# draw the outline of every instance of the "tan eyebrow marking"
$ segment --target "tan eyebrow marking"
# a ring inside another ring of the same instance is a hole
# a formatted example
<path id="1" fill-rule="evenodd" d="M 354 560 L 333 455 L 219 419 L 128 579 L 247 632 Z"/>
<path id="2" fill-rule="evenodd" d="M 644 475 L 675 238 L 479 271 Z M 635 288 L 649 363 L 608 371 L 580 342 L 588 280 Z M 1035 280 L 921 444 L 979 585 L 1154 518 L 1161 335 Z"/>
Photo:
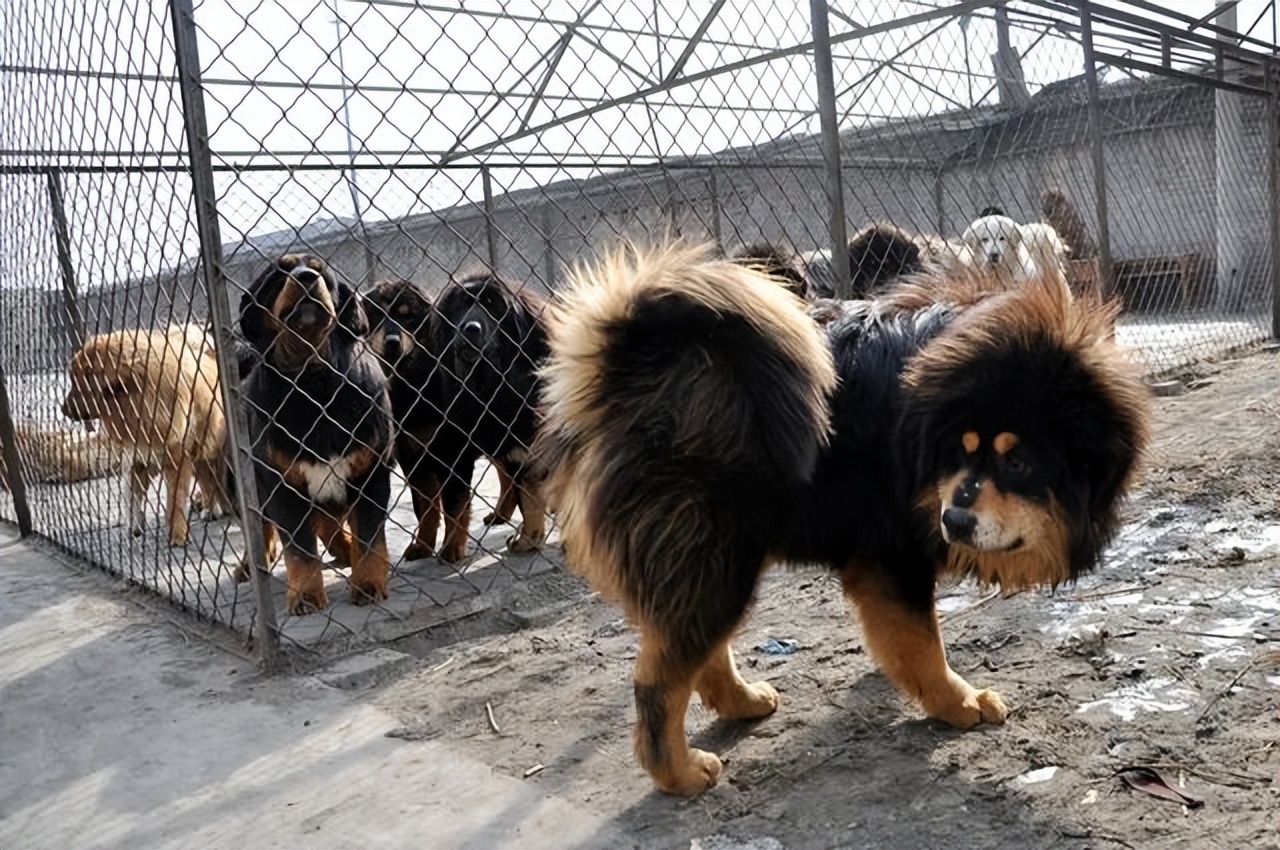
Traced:
<path id="1" fill-rule="evenodd" d="M 966 452 L 970 454 L 976 452 L 980 445 L 980 438 L 977 432 L 973 431 L 969 431 L 962 434 L 962 443 Z"/>

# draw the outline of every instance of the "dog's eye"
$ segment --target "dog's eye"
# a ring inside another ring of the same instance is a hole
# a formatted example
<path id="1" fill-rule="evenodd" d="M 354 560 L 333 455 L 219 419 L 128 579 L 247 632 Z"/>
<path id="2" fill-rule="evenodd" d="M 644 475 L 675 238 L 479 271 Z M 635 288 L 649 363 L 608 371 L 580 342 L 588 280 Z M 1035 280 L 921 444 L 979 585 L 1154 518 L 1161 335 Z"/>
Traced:
<path id="1" fill-rule="evenodd" d="M 1001 465 L 1003 469 L 1007 474 L 1015 476 L 1025 476 L 1031 471 L 1030 467 L 1022 457 L 1015 453 L 1009 453 L 1001 457 Z"/>

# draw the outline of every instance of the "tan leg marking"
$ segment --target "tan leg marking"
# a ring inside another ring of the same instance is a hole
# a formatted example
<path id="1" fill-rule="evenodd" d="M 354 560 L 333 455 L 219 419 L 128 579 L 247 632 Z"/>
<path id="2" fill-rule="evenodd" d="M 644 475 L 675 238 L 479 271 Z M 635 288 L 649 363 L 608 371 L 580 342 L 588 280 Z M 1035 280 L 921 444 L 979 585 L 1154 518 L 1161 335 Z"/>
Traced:
<path id="1" fill-rule="evenodd" d="M 353 547 L 355 557 L 352 563 L 350 578 L 350 591 L 352 605 L 363 606 L 388 598 L 387 584 L 390 568 L 388 552 L 386 544 L 385 528 L 380 528 L 371 546 L 366 551 L 356 542 Z M 351 519 L 353 535 L 356 532 L 354 514 Z"/>
<path id="2" fill-rule="evenodd" d="M 510 474 L 502 465 L 495 462 L 494 466 L 496 470 L 500 488 L 498 501 L 495 510 L 487 515 L 483 521 L 487 525 L 511 522 L 515 510 L 519 504 L 519 498 L 514 480 Z"/>
<path id="3" fill-rule="evenodd" d="M 867 646 L 889 679 L 902 691 L 918 701 L 928 715 L 960 728 L 970 728 L 981 722 L 999 724 L 1004 722 L 1007 710 L 1000 696 L 993 690 L 976 690 L 948 666 L 933 604 L 926 611 L 916 611 L 906 606 L 893 594 L 873 579 L 845 579 L 845 590 L 858 607 Z"/>
<path id="4" fill-rule="evenodd" d="M 513 552 L 520 553 L 538 550 L 546 538 L 546 505 L 542 495 L 542 488 L 535 485 L 524 484 L 518 488 L 517 496 L 522 517 L 522 522 L 518 533 L 508 540 L 508 548 Z"/>
<path id="5" fill-rule="evenodd" d="M 286 549 L 284 556 L 287 576 L 287 608 L 292 615 L 304 615 L 326 608 L 328 603 L 320 562 L 292 549 Z"/>
<path id="6" fill-rule="evenodd" d="M 184 459 L 178 461 L 176 466 L 164 469 L 168 495 L 167 518 L 169 530 L 170 544 L 174 546 L 185 546 L 189 536 L 189 525 L 188 514 L 194 470 L 191 462 Z"/>
<path id="7" fill-rule="evenodd" d="M 423 559 L 432 556 L 435 552 L 435 543 L 439 528 L 441 515 L 440 500 L 440 489 L 438 481 L 432 476 L 427 490 L 411 486 L 411 491 L 417 523 L 413 538 L 404 551 L 403 558 L 407 561 Z"/>
<path id="8" fill-rule="evenodd" d="M 439 552 L 439 559 L 447 563 L 457 563 L 465 558 L 469 540 L 470 506 L 470 498 L 464 504 L 461 510 L 456 516 L 445 510 L 445 530 L 443 544 Z"/>
<path id="9" fill-rule="evenodd" d="M 226 491 L 225 483 L 220 476 L 220 463 L 207 460 L 200 460 L 195 463 L 195 475 L 197 486 L 203 498 L 203 508 L 215 518 L 225 516 L 234 512 L 231 496 Z"/>
<path id="10" fill-rule="evenodd" d="M 665 642 L 659 634 L 651 629 L 643 629 L 634 675 L 637 722 L 635 733 L 635 748 L 638 758 L 660 791 L 681 796 L 694 796 L 715 785 L 721 772 L 721 762 L 715 755 L 688 746 L 684 725 L 685 716 L 693 688 L 693 671 L 673 669 L 665 662 Z"/>
<path id="11" fill-rule="evenodd" d="M 354 565 L 358 558 L 358 547 L 354 540 L 352 531 L 347 528 L 343 518 L 335 516 L 324 508 L 314 507 L 312 513 L 312 519 L 319 541 L 333 556 L 339 565 L 349 567 Z"/>
<path id="12" fill-rule="evenodd" d="M 147 492 L 154 477 L 154 470 L 148 465 L 141 463 L 136 463 L 130 468 L 129 483 L 129 526 L 131 534 L 135 536 L 142 534 L 144 524 L 143 509 Z"/>
<path id="13" fill-rule="evenodd" d="M 276 527 L 271 521 L 263 519 L 262 526 L 265 559 L 268 567 L 280 556 L 281 545 Z M 234 580 L 238 583 L 247 582 L 251 577 L 247 554 L 237 564 L 234 574 Z"/>
<path id="14" fill-rule="evenodd" d="M 731 644 L 727 641 L 714 651 L 695 679 L 695 688 L 700 695 L 704 704 L 716 711 L 719 716 L 726 719 L 753 719 L 767 716 L 776 710 L 779 701 L 777 692 L 771 685 L 762 681 L 750 685 L 741 677 L 735 666 Z"/>

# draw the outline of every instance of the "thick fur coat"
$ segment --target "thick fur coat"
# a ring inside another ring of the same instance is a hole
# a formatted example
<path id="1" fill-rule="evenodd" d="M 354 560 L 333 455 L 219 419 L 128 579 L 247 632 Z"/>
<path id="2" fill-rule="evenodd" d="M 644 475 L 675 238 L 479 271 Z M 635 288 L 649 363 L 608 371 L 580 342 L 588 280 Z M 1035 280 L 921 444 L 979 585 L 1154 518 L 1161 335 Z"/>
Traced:
<path id="1" fill-rule="evenodd" d="M 947 666 L 934 607 L 934 585 L 941 574 L 954 571 L 1012 588 L 1064 582 L 1093 566 L 1116 528 L 1118 506 L 1148 437 L 1145 389 L 1110 336 L 1110 308 L 1074 300 L 1053 275 L 1016 288 L 990 287 L 982 276 L 935 279 L 900 286 L 878 300 L 849 303 L 823 332 L 774 281 L 700 250 L 676 246 L 649 251 L 619 251 L 595 267 L 580 269 L 552 313 L 539 457 L 547 469 L 549 497 L 559 506 L 568 561 L 621 603 L 642 634 L 635 674 L 636 753 L 661 790 L 692 795 L 717 782 L 721 764 L 714 755 L 687 747 L 682 724 L 692 691 L 725 717 L 759 717 L 775 710 L 777 695 L 766 683 L 747 684 L 736 672 L 729 645 L 765 566 L 778 561 L 824 562 L 839 574 L 863 625 L 867 646 L 893 682 L 932 715 L 960 727 L 1005 720 L 1006 708 L 998 693 L 973 687 Z"/>
<path id="2" fill-rule="evenodd" d="M 386 380 L 378 359 L 366 344 L 367 320 L 356 292 L 339 281 L 321 257 L 288 253 L 269 265 L 252 284 L 239 305 L 243 337 L 261 354 L 244 384 L 257 490 L 264 517 L 264 535 L 270 552 L 278 534 L 287 568 L 287 600 L 290 613 L 305 614 L 328 605 L 318 545 L 324 545 L 349 567 L 351 601 L 363 605 L 386 598 L 389 567 L 385 531 L 390 494 L 392 423 Z"/>

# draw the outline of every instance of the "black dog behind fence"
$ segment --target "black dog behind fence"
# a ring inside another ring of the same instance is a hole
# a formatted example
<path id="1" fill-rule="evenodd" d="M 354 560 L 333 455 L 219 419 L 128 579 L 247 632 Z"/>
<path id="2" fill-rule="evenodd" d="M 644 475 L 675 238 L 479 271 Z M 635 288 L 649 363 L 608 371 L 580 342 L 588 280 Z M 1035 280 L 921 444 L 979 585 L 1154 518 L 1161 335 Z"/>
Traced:
<path id="1" fill-rule="evenodd" d="M 538 428 L 539 367 L 548 353 L 544 315 L 568 269 L 623 241 L 708 243 L 790 280 L 824 320 L 842 315 L 838 299 L 875 292 L 912 273 L 981 269 L 1014 284 L 1037 269 L 1056 265 L 1073 289 L 1121 300 L 1116 338 L 1142 356 L 1148 376 L 1181 376 L 1203 361 L 1278 333 L 1277 66 L 1274 46 L 1230 9 L 1208 22 L 1144 3 L 996 2 L 865 4 L 718 2 L 711 5 L 572 2 L 535 11 L 515 3 L 445 7 L 337 0 L 322 7 L 155 0 L 122 17 L 105 1 L 16 5 L 0 38 L 5 142 L 0 149 L 0 518 L 254 640 L 266 659 L 280 646 L 317 651 L 403 636 L 494 607 L 560 566 L 559 533 L 530 452 Z"/>

